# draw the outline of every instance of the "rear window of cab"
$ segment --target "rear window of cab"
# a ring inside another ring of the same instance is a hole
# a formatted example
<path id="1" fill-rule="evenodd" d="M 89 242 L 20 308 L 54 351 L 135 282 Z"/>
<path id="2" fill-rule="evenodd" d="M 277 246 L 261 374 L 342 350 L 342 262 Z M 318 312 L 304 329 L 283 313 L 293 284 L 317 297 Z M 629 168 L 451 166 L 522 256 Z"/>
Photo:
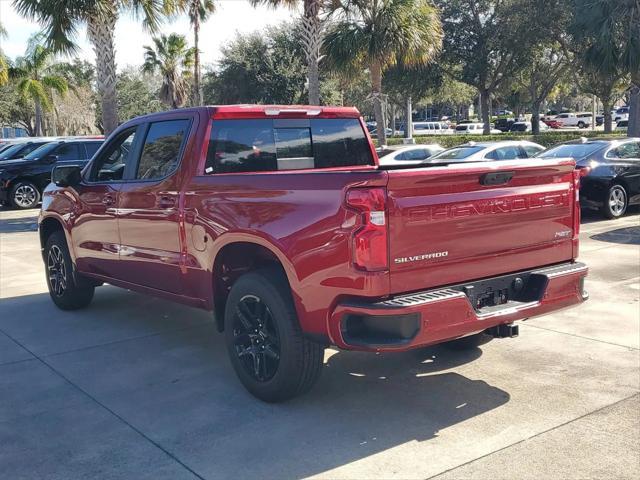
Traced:
<path id="1" fill-rule="evenodd" d="M 368 140 L 358 119 L 263 119 L 213 120 L 204 174 L 276 171 L 300 169 L 313 169 L 375 165 Z"/>

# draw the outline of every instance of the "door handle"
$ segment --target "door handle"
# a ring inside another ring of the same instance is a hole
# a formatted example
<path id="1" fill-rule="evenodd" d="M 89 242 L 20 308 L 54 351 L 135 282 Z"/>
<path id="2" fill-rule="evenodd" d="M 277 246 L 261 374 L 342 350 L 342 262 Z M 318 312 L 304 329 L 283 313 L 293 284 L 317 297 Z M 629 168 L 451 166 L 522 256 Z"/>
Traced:
<path id="1" fill-rule="evenodd" d="M 102 199 L 102 203 L 106 206 L 110 206 L 114 204 L 115 203 L 114 198 L 110 195 L 105 195 Z"/>
<path id="2" fill-rule="evenodd" d="M 493 173 L 486 173 L 480 177 L 480 184 L 489 186 L 499 185 L 508 183 L 514 176 L 515 172 L 495 172 Z"/>
<path id="3" fill-rule="evenodd" d="M 158 202 L 158 206 L 161 208 L 171 208 L 175 206 L 176 202 L 176 201 L 175 197 L 165 196 L 161 196 Z"/>

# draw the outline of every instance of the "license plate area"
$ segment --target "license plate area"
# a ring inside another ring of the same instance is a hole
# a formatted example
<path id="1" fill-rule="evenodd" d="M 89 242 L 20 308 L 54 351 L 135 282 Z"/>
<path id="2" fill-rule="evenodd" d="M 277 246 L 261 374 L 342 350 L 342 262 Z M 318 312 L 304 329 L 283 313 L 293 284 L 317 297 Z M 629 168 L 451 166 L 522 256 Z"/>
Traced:
<path id="1" fill-rule="evenodd" d="M 484 280 L 475 281 L 454 287 L 452 288 L 462 291 L 468 298 L 470 303 L 477 312 L 481 312 L 498 309 L 502 306 L 508 306 L 514 303 L 532 302 L 541 299 L 547 280 L 546 276 L 528 272 L 523 273 L 507 275 Z"/>

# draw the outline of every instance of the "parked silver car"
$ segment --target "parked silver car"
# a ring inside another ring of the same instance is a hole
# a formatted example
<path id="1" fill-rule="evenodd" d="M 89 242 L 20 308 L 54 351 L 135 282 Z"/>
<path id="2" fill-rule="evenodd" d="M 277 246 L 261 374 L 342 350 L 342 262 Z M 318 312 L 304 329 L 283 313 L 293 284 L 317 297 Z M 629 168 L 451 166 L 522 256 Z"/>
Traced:
<path id="1" fill-rule="evenodd" d="M 432 164 L 437 163 L 453 163 L 504 160 L 520 159 L 533 157 L 543 151 L 544 147 L 533 142 L 525 141 L 517 141 L 480 142 L 469 142 L 465 144 L 447 149 L 429 158 L 428 163 Z"/>

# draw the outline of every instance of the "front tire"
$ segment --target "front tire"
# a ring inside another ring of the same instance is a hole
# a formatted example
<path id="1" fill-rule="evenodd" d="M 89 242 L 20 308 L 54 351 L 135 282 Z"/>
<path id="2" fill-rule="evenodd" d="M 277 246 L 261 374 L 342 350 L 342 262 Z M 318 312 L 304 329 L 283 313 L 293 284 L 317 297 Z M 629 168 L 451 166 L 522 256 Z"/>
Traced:
<path id="1" fill-rule="evenodd" d="M 601 207 L 601 211 L 604 216 L 609 219 L 614 219 L 622 217 L 628 208 L 628 198 L 626 190 L 622 185 L 614 184 L 609 189 Z"/>
<path id="2" fill-rule="evenodd" d="M 45 264 L 47 283 L 50 295 L 55 305 L 62 310 L 74 310 L 87 307 L 93 299 L 95 287 L 89 280 L 84 279 L 78 274 L 74 274 L 73 266 L 67 245 L 65 236 L 63 232 L 57 231 L 50 235 L 45 245 Z"/>
<path id="3" fill-rule="evenodd" d="M 39 203 L 41 195 L 36 185 L 28 181 L 18 181 L 11 189 L 10 200 L 13 207 L 20 209 L 28 209 L 35 208 Z"/>
<path id="4" fill-rule="evenodd" d="M 298 321 L 289 286 L 283 273 L 276 268 L 267 268 L 244 274 L 233 285 L 226 303 L 225 314 L 225 341 L 233 367 L 241 382 L 251 394 L 266 402 L 282 402 L 307 392 L 319 378 L 323 364 L 324 347 L 304 337 Z"/>
<path id="5" fill-rule="evenodd" d="M 585 123 L 581 121 L 580 123 L 579 121 L 577 125 L 579 129 L 582 129 L 586 127 L 586 124 Z"/>

